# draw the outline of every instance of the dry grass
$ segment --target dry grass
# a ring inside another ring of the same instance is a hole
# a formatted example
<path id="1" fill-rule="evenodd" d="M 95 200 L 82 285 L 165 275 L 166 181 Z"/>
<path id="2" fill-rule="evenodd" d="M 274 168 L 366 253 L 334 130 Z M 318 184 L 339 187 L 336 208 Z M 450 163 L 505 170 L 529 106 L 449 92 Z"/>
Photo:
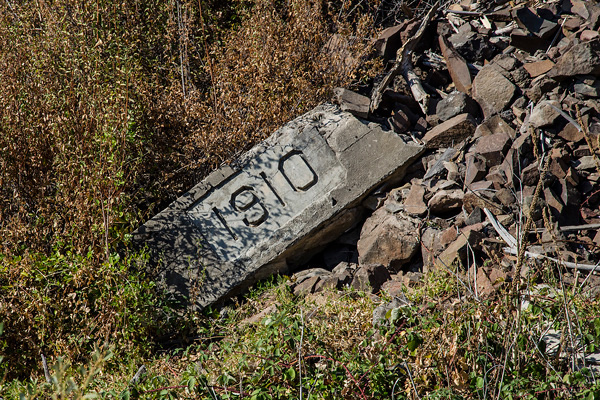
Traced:
<path id="1" fill-rule="evenodd" d="M 97 343 L 116 341 L 121 352 L 147 351 L 155 339 L 163 334 L 170 310 L 141 271 L 131 267 L 132 255 L 122 250 L 120 258 L 115 255 L 116 248 L 126 248 L 128 233 L 220 164 L 227 162 L 287 121 L 327 98 L 332 87 L 367 75 L 348 60 L 365 58 L 374 28 L 369 15 L 377 4 L 328 3 L 299 0 L 284 2 L 201 2 L 184 0 L 112 2 L 107 0 L 74 2 L 68 0 L 25 2 L 9 0 L 0 4 L 0 280 L 0 321 L 6 326 L 0 344 L 4 360 L 0 369 L 11 376 L 38 375 L 40 354 L 65 355 L 76 361 L 85 357 Z M 334 33 L 341 46 L 324 47 Z"/>

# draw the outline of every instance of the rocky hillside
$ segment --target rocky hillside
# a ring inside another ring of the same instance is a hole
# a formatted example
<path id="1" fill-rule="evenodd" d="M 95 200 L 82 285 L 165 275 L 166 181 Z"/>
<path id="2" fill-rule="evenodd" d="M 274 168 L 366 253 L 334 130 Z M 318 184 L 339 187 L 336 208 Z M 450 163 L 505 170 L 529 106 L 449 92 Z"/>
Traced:
<path id="1" fill-rule="evenodd" d="M 600 38 L 597 30 L 600 7 L 590 2 L 563 1 L 537 8 L 505 5 L 474 11 L 464 5 L 456 5 L 438 13 L 432 13 L 424 20 L 409 20 L 383 31 L 376 43 L 382 57 L 388 60 L 389 71 L 371 91 L 370 96 L 339 88 L 336 99 L 343 109 L 383 125 L 427 147 L 427 154 L 412 166 L 402 186 L 372 196 L 363 204 L 374 212 L 359 230 L 346 234 L 322 257 L 325 266 L 334 272 L 314 275 L 311 279 L 300 280 L 296 290 L 303 293 L 351 283 L 362 290 L 367 282 L 375 289 L 397 294 L 408 274 L 440 269 L 461 273 L 475 295 L 488 296 L 504 283 L 512 282 L 516 289 L 522 277 L 539 274 L 544 261 L 557 262 L 571 272 L 596 270 L 600 240 L 599 186 L 600 116 Z"/>
<path id="2" fill-rule="evenodd" d="M 600 5 L 592 1 L 568 0 L 541 2 L 463 2 L 434 8 L 391 2 L 397 18 L 372 42 L 375 59 L 348 46 L 347 24 L 332 35 L 322 34 L 318 52 L 336 65 L 333 71 L 322 67 L 319 80 L 346 70 L 342 85 L 352 73 L 383 62 L 383 72 L 374 79 L 363 73 L 352 85 L 334 90 L 339 107 L 426 147 L 427 151 L 408 170 L 400 185 L 380 187 L 361 203 L 369 215 L 361 224 L 343 234 L 295 274 L 263 282 L 224 307 L 177 315 L 147 278 L 136 270 L 137 254 L 120 259 L 110 248 L 126 232 L 118 229 L 118 206 L 127 192 L 105 189 L 108 199 L 89 197 L 97 218 L 92 239 L 83 236 L 81 248 L 40 241 L 52 250 L 48 255 L 27 250 L 1 257 L 3 272 L 0 305 L 0 343 L 2 372 L 19 380 L 0 379 L 0 398 L 247 399 L 505 398 L 509 399 L 600 398 L 600 351 L 599 255 L 600 229 Z M 239 36 L 228 39 L 226 51 L 238 57 L 213 71 L 207 62 L 202 81 L 210 88 L 215 70 L 227 78 L 218 102 L 210 91 L 198 108 L 190 107 L 193 78 L 175 61 L 169 79 L 181 80 L 186 107 L 176 108 L 177 101 L 165 101 L 146 123 L 162 132 L 211 125 L 200 117 L 220 108 L 212 137 L 205 137 L 200 129 L 186 143 L 192 147 L 204 141 L 214 148 L 224 136 L 229 144 L 245 147 L 264 136 L 251 130 L 252 122 L 266 128 L 268 117 L 250 118 L 250 98 L 223 95 L 227 89 L 245 90 L 248 76 L 260 73 L 261 111 L 274 104 L 287 111 L 303 101 L 294 98 L 273 104 L 264 61 L 271 58 L 261 45 L 273 31 L 298 46 L 316 30 L 316 7 L 285 9 L 292 17 L 270 26 L 280 10 L 261 3 L 266 12 L 247 19 Z M 291 94 L 298 95 L 310 83 L 312 103 L 326 91 L 303 70 L 294 76 Z M 252 65 L 246 68 L 237 46 L 253 49 Z M 217 125 L 233 118 L 240 123 L 235 136 Z M 46 234 L 59 231 L 79 221 L 59 219 Z M 182 22 L 181 4 L 176 1 L 168 11 Z M 183 184 L 164 179 L 170 197 Z M 25 216 L 33 202 L 14 198 Z M 307 71 L 315 65 L 314 56 L 300 58 Z M 137 182 L 142 185 L 153 169 L 143 169 Z M 217 159 L 228 159 L 237 152 L 228 147 Z M 207 155 L 197 169 L 218 163 Z M 179 24 L 180 45 L 189 44 Z M 250 35 L 257 26 L 270 28 L 258 35 Z M 171 62 L 184 53 L 170 51 Z M 132 103 L 149 98 L 150 89 Z M 38 215 L 35 226 L 47 227 Z M 298 28 L 307 36 L 288 34 Z M 337 16 L 349 12 L 346 2 Z M 9 10 L 7 20 L 19 19 Z"/>

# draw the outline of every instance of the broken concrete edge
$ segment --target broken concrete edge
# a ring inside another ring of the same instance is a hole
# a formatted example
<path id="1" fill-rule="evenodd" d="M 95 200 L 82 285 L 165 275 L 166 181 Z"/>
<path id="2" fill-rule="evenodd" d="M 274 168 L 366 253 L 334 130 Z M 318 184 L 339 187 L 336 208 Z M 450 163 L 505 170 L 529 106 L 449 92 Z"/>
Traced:
<path id="1" fill-rule="evenodd" d="M 407 167 L 425 150 L 377 124 L 362 121 L 330 104 L 324 104 L 288 123 L 231 164 L 215 171 L 133 233 L 134 247 L 148 249 L 151 258 L 146 266 L 158 282 L 159 288 L 167 290 L 175 300 L 188 307 L 200 309 L 238 294 L 259 280 L 279 272 L 287 272 L 289 268 L 303 262 L 356 223 L 362 214 L 361 201 L 374 189 L 387 183 L 400 181 Z M 253 189 L 262 184 L 261 190 L 270 192 L 271 201 L 259 200 Z M 278 194 L 282 183 L 290 185 L 297 193 Z M 298 164 L 287 172 L 285 164 L 294 155 Z M 279 204 L 292 208 L 285 213 L 273 206 Z M 308 197 L 298 198 L 298 192 L 313 190 Z M 214 210 L 218 218 L 206 216 Z M 234 229 L 243 230 L 241 239 Z M 217 202 L 222 209 L 220 214 L 216 210 Z M 292 182 L 286 174 L 290 174 L 296 182 Z M 305 176 L 297 175 L 304 170 Z"/>

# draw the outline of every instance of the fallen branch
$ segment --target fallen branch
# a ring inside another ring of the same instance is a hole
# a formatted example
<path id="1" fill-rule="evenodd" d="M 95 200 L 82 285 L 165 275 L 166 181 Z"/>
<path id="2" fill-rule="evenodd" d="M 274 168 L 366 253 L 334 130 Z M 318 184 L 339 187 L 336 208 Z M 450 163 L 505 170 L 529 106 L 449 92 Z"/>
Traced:
<path id="1" fill-rule="evenodd" d="M 570 226 L 564 226 L 559 228 L 560 231 L 576 231 L 581 230 L 596 229 L 600 228 L 600 223 L 595 223 L 593 224 L 576 225 Z"/>
<path id="2" fill-rule="evenodd" d="M 175 386 L 170 386 L 162 387 L 155 389 L 144 391 L 140 393 L 142 394 L 154 393 L 159 392 L 165 390 L 171 390 L 188 388 L 188 386 L 186 385 L 179 385 Z"/>
<path id="3" fill-rule="evenodd" d="M 496 231 L 507 244 L 512 248 L 517 249 L 517 242 L 516 238 L 509 233 L 497 220 L 493 214 L 486 208 L 484 208 L 484 212 L 489 220 Z"/>
<path id="4" fill-rule="evenodd" d="M 420 80 L 412 69 L 411 56 L 412 53 L 421 39 L 432 18 L 437 11 L 438 7 L 436 3 L 429 11 L 422 21 L 416 33 L 412 38 L 405 42 L 401 48 L 397 52 L 396 60 L 390 71 L 388 72 L 372 95 L 370 107 L 370 112 L 373 113 L 379 106 L 381 102 L 384 90 L 392 83 L 394 78 L 401 72 L 410 87 L 415 99 L 419 104 L 424 113 L 427 115 L 429 96 L 423 88 Z"/>
<path id="5" fill-rule="evenodd" d="M 564 261 L 548 256 L 542 254 L 525 251 L 525 256 L 536 259 L 546 259 L 553 262 L 563 265 L 568 268 L 572 269 L 595 272 L 600 264 L 593 265 L 589 264 L 582 264 Z M 507 254 L 516 255 L 519 253 L 515 249 L 508 247 L 503 249 Z"/>
<path id="6" fill-rule="evenodd" d="M 508 254 L 515 255 L 519 255 L 519 251 L 517 247 L 517 239 L 509 233 L 497 220 L 491 212 L 486 208 L 483 209 L 488 219 L 496 231 L 500 236 L 510 247 L 503 248 L 503 251 Z M 556 258 L 537 253 L 526 251 L 523 252 L 526 257 L 537 259 L 545 259 L 563 265 L 567 268 L 595 272 L 600 265 L 600 263 L 594 265 L 569 262 L 560 260 Z"/>
<path id="7" fill-rule="evenodd" d="M 132 385 L 134 386 L 141 382 L 143 376 L 146 374 L 147 370 L 145 366 L 143 365 L 141 366 L 140 366 L 133 378 L 130 381 L 130 385 Z"/>
<path id="8" fill-rule="evenodd" d="M 48 366 L 46 358 L 44 354 L 42 352 L 41 356 L 42 360 L 42 364 L 46 381 L 47 383 L 51 384 L 52 382 L 51 375 L 50 375 Z"/>

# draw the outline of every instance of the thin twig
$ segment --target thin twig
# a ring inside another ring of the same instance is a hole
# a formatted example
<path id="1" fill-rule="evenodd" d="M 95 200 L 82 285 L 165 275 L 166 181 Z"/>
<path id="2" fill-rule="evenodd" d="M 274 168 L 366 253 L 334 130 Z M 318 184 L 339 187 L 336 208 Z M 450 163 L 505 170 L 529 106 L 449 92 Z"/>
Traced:
<path id="1" fill-rule="evenodd" d="M 570 123 L 580 132 L 582 132 L 582 126 L 578 123 L 566 113 L 566 112 L 552 104 L 553 103 L 547 103 L 558 112 Z"/>
<path id="2" fill-rule="evenodd" d="M 557 31 L 545 53 L 547 54 L 554 45 L 556 42 L 559 36 L 562 32 L 563 27 L 565 23 L 568 19 L 568 17 L 564 18 L 559 29 Z"/>
<path id="3" fill-rule="evenodd" d="M 52 381 L 47 362 L 45 355 L 42 353 L 41 355 L 43 368 L 46 381 L 50 384 Z"/>
<path id="4" fill-rule="evenodd" d="M 406 369 L 411 383 L 415 392 L 416 397 L 420 400 L 421 399 L 419 395 L 415 384 L 412 377 L 410 370 L 405 360 L 404 363 Z"/>
<path id="5" fill-rule="evenodd" d="M 595 223 L 593 224 L 576 225 L 568 226 L 564 226 L 559 228 L 559 230 L 563 232 L 566 231 L 570 231 L 589 230 L 596 229 L 600 228 L 600 223 Z"/>
<path id="6" fill-rule="evenodd" d="M 473 11 L 455 10 L 446 9 L 445 11 L 444 9 L 444 13 L 448 14 L 449 13 L 458 15 L 477 16 L 481 16 L 485 15 L 484 13 L 480 12 Z"/>
<path id="7" fill-rule="evenodd" d="M 159 388 L 141 392 L 143 394 L 153 393 L 162 391 L 163 390 L 169 390 L 187 388 L 188 386 L 186 385 L 179 385 L 175 386 L 161 387 Z"/>
<path id="8" fill-rule="evenodd" d="M 392 390 L 392 400 L 395 400 L 395 388 L 397 384 L 400 379 L 401 378 L 397 378 L 395 382 L 394 383 Z"/>
<path id="9" fill-rule="evenodd" d="M 182 88 L 184 98 L 186 98 L 186 86 L 184 70 L 184 66 L 183 47 L 184 43 L 183 36 L 183 24 L 181 16 L 181 8 L 180 1 L 176 0 L 177 15 L 179 32 L 179 40 L 180 42 L 179 47 L 180 69 Z"/>

